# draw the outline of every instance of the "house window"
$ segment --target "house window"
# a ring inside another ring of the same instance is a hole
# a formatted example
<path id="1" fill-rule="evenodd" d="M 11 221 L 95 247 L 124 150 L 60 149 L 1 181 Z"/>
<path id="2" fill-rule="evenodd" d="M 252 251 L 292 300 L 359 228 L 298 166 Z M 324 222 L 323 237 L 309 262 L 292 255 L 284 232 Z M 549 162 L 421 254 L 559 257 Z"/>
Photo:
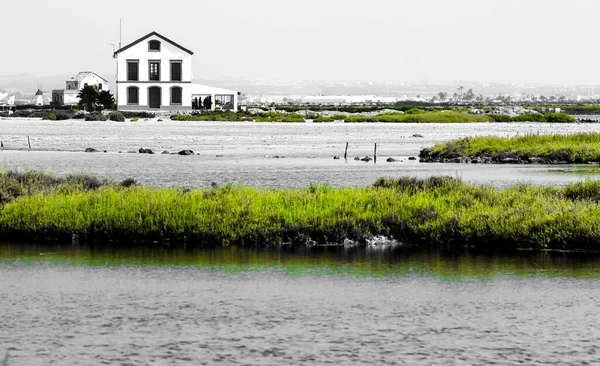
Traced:
<path id="1" fill-rule="evenodd" d="M 127 64 L 127 80 L 130 81 L 138 81 L 139 79 L 138 72 L 139 68 L 138 61 L 128 61 Z"/>
<path id="2" fill-rule="evenodd" d="M 171 61 L 171 81 L 181 81 L 182 79 L 182 65 L 181 61 Z"/>
<path id="3" fill-rule="evenodd" d="M 149 64 L 149 80 L 158 81 L 160 80 L 160 61 L 150 61 Z"/>
<path id="4" fill-rule="evenodd" d="M 131 104 L 135 105 L 139 104 L 139 88 L 137 87 L 128 87 L 127 90 L 127 104 Z"/>
<path id="5" fill-rule="evenodd" d="M 158 52 L 160 51 L 161 47 L 161 42 L 156 40 L 152 40 L 148 42 L 149 47 L 149 51 Z"/>
<path id="6" fill-rule="evenodd" d="M 182 104 L 182 88 L 180 87 L 172 87 L 171 90 L 171 104 Z"/>
<path id="7" fill-rule="evenodd" d="M 99 83 L 98 85 L 98 89 L 101 90 L 102 90 L 102 85 L 103 87 L 102 83 Z"/>

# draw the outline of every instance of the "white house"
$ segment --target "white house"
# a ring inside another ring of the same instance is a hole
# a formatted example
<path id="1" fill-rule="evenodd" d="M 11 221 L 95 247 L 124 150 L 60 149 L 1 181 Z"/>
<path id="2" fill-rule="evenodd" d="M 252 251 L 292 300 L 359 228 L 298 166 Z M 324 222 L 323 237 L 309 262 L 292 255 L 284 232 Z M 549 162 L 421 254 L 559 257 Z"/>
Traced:
<path id="1" fill-rule="evenodd" d="M 137 40 L 115 51 L 113 57 L 117 59 L 117 89 L 116 94 L 117 106 L 119 110 L 178 110 L 207 109 L 214 110 L 218 108 L 237 111 L 238 95 L 235 91 L 199 85 L 192 83 L 192 51 L 155 32 L 151 32 Z"/>
<path id="2" fill-rule="evenodd" d="M 87 85 L 96 85 L 99 91 L 108 90 L 108 81 L 95 73 L 90 71 L 83 71 L 66 81 L 66 89 L 58 89 L 52 90 L 52 104 L 61 105 L 73 105 L 78 104 L 79 100 L 77 96 L 80 90 Z"/>

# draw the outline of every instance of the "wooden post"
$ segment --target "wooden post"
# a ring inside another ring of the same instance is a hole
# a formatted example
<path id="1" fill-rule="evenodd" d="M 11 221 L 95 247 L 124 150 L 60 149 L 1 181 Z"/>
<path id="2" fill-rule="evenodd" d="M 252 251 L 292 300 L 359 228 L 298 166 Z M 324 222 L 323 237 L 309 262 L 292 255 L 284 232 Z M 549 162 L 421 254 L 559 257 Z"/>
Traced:
<path id="1" fill-rule="evenodd" d="M 344 156 L 344 159 L 347 159 L 347 155 L 348 145 L 349 143 L 347 142 L 346 144 Z"/>
<path id="2" fill-rule="evenodd" d="M 375 143 L 374 146 L 374 163 L 376 163 L 377 157 L 377 143 Z"/>
<path id="3" fill-rule="evenodd" d="M 31 149 L 30 138 L 28 135 L 28 143 L 29 149 Z"/>

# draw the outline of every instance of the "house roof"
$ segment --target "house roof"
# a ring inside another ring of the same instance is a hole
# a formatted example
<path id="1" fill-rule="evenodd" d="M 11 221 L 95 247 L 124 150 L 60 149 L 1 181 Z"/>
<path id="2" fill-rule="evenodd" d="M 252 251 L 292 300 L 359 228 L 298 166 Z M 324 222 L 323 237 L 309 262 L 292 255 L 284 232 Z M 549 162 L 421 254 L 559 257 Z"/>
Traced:
<path id="1" fill-rule="evenodd" d="M 115 56 L 119 53 L 124 51 L 134 46 L 148 38 L 155 36 L 169 43 L 190 54 L 191 55 L 193 55 L 193 52 L 174 42 L 158 33 L 154 31 L 150 33 L 127 45 L 114 52 L 114 56 Z"/>
<path id="2" fill-rule="evenodd" d="M 91 71 L 81 71 L 75 76 L 70 79 L 80 81 L 86 77 L 90 75 L 94 75 L 106 82 L 108 83 L 108 80 Z"/>

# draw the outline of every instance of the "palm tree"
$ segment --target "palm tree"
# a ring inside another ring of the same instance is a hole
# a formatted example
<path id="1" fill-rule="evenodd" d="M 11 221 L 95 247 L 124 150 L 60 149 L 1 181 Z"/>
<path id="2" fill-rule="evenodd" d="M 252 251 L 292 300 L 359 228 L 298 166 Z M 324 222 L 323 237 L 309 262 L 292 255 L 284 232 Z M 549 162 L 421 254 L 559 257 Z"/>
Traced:
<path id="1" fill-rule="evenodd" d="M 460 94 L 459 94 L 461 101 L 462 99 L 462 91 L 465 89 L 463 88 L 465 87 L 461 86 L 456 90 L 458 90 Z"/>
<path id="2" fill-rule="evenodd" d="M 95 106 L 99 99 L 98 87 L 95 85 L 85 85 L 79 92 L 77 96 L 80 99 L 79 104 L 80 108 L 85 106 L 87 111 L 93 111 Z"/>
<path id="3" fill-rule="evenodd" d="M 103 109 L 113 109 L 115 102 L 114 96 L 108 91 L 104 90 L 101 90 L 98 96 L 98 100 L 101 105 L 105 108 Z"/>

